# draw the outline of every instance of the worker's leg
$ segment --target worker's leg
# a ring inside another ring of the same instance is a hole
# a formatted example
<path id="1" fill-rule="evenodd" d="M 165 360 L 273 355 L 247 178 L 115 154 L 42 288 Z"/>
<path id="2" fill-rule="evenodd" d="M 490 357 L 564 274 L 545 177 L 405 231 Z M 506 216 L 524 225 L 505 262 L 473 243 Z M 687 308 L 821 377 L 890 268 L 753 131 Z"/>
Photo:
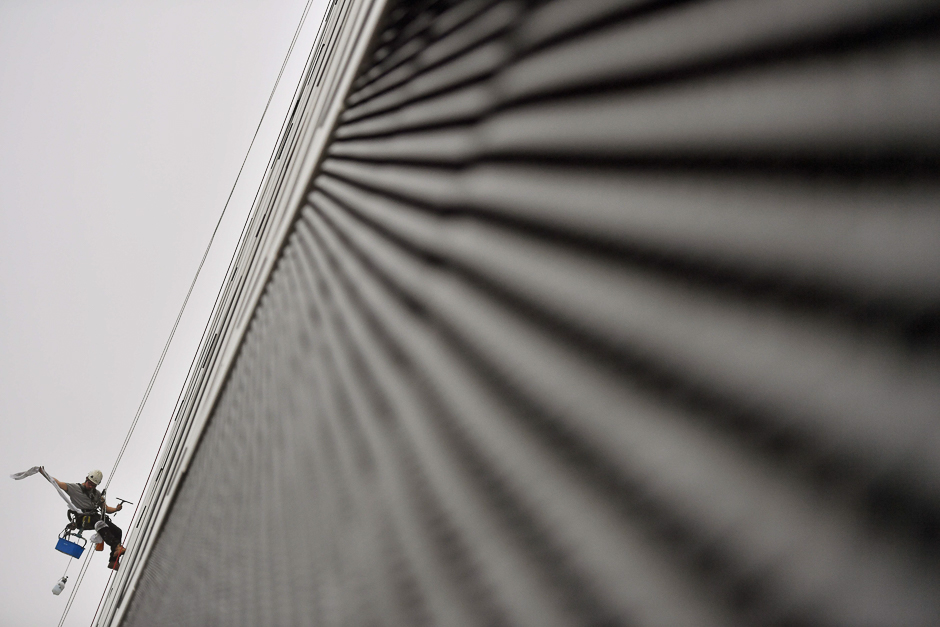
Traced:
<path id="1" fill-rule="evenodd" d="M 111 549 L 111 557 L 108 562 L 113 561 L 115 552 L 120 545 L 122 537 L 122 530 L 109 520 L 95 527 L 98 533 Z"/>

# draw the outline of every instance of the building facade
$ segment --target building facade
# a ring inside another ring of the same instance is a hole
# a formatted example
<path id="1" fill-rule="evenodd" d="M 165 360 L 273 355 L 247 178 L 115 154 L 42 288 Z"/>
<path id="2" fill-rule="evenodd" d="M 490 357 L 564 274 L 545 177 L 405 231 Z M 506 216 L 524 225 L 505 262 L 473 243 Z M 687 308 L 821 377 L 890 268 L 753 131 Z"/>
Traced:
<path id="1" fill-rule="evenodd" d="M 103 602 L 99 625 L 918 625 L 940 625 L 940 18 L 937 3 L 914 0 L 555 0 L 550 2 L 334 0 L 326 17 L 292 113 L 219 301 L 130 540 L 127 557 Z"/>

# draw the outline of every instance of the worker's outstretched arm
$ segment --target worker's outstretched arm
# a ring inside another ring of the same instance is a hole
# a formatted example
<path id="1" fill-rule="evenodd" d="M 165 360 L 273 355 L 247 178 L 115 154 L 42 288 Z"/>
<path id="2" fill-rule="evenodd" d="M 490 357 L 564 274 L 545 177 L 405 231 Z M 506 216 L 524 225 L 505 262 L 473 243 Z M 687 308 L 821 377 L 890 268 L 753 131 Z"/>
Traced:
<path id="1" fill-rule="evenodd" d="M 119 503 L 119 505 L 115 507 L 113 507 L 105 505 L 106 513 L 110 514 L 119 511 L 123 508 L 123 503 Z"/>
<path id="2" fill-rule="evenodd" d="M 63 490 L 67 490 L 67 484 L 53 477 L 52 478 L 54 482 Z M 44 471 L 45 471 L 44 466 L 39 467 Z"/>

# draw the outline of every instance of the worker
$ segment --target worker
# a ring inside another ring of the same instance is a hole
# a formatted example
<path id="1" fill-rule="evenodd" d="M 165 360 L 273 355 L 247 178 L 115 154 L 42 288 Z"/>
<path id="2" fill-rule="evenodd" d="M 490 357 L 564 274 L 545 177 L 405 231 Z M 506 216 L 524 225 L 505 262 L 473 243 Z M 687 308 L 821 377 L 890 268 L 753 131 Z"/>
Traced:
<path id="1" fill-rule="evenodd" d="M 53 477 L 55 482 L 68 496 L 76 507 L 82 509 L 82 514 L 75 517 L 77 523 L 83 529 L 94 529 L 98 534 L 111 549 L 108 565 L 112 570 L 118 570 L 119 560 L 125 549 L 121 544 L 122 532 L 106 515 L 102 516 L 99 510 L 103 509 L 105 514 L 109 514 L 121 511 L 124 503 L 120 503 L 115 507 L 108 506 L 104 497 L 97 489 L 103 478 L 101 470 L 91 470 L 83 483 L 65 483 Z"/>

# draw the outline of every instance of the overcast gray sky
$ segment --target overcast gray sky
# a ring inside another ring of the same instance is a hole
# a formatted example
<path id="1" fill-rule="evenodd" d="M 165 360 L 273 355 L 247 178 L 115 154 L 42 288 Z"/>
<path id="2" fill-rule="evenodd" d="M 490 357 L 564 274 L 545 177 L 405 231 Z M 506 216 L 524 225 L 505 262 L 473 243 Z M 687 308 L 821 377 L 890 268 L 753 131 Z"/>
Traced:
<path id="1" fill-rule="evenodd" d="M 4 475 L 42 464 L 58 479 L 79 482 L 92 467 L 110 471 L 245 154 L 305 4 L 304 0 L 159 2 L 0 0 L 0 419 Z M 139 426 L 109 489 L 109 496 L 137 501 L 244 220 L 327 2 L 315 0 L 298 44 Z M 3 542 L 0 551 L 0 626 L 57 625 L 79 571 L 80 561 L 72 562 L 67 590 L 57 597 L 50 592 L 70 558 L 53 550 L 67 511 L 49 484 L 36 475 L 23 481 L 0 480 Z M 94 558 L 65 625 L 89 625 L 108 577 L 104 552 Z M 114 518 L 127 534 L 132 511 L 129 507 Z"/>

